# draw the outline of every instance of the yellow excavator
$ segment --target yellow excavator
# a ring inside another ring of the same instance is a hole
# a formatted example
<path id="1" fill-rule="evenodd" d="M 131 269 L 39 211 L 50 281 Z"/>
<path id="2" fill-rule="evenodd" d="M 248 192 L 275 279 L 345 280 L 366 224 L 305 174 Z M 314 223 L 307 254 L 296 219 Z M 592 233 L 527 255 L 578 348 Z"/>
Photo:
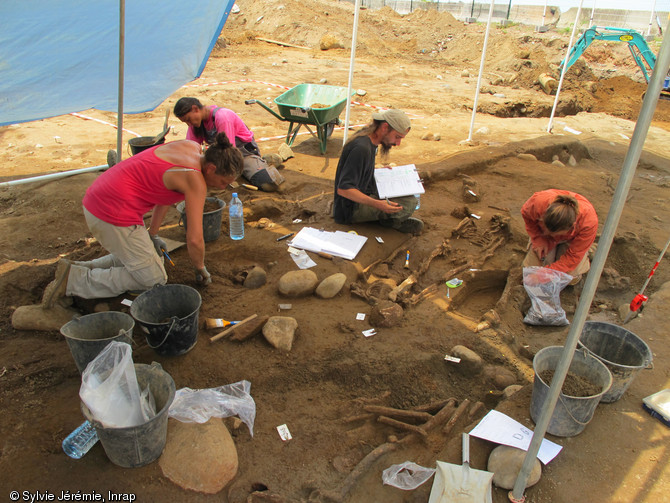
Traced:
<path id="1" fill-rule="evenodd" d="M 641 70 L 647 83 L 649 82 L 650 76 L 656 64 L 656 57 L 649 47 L 643 36 L 638 32 L 632 29 L 626 29 L 607 27 L 592 26 L 583 33 L 572 48 L 567 57 L 568 62 L 565 71 L 567 71 L 579 58 L 594 40 L 620 41 L 627 43 L 632 56 Z M 660 99 L 670 100 L 670 77 L 666 75 L 660 95 Z M 566 59 L 561 62 L 562 67 Z"/>

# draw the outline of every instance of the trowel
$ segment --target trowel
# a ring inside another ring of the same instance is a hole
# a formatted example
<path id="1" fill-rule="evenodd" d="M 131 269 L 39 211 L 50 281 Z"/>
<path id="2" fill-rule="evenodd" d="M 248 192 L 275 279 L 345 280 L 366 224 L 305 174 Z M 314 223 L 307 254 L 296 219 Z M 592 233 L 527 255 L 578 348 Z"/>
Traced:
<path id="1" fill-rule="evenodd" d="M 170 128 L 168 125 L 168 120 L 170 113 L 169 107 L 166 111 L 163 131 L 154 137 L 152 141 L 152 145 L 155 145 L 162 141 L 168 132 Z"/>

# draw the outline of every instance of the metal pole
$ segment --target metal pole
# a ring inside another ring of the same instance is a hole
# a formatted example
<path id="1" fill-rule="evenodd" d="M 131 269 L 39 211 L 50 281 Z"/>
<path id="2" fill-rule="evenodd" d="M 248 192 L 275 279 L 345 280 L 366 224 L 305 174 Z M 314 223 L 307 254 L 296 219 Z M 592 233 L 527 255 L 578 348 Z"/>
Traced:
<path id="1" fill-rule="evenodd" d="M 494 4 L 494 0 L 490 0 L 490 6 L 488 19 L 485 33 L 485 37 L 483 46 L 479 73 L 476 86 L 473 108 L 469 132 L 467 141 L 471 141 L 472 137 L 480 89 L 481 83 L 485 60 L 488 39 L 492 17 Z"/>
<path id="2" fill-rule="evenodd" d="M 596 1 L 597 0 L 594 0 L 591 12 L 589 23 L 589 27 L 590 27 L 594 26 L 593 22 L 595 9 Z"/>
<path id="3" fill-rule="evenodd" d="M 586 278 L 585 283 L 564 348 L 553 377 L 548 395 L 544 404 L 544 408 L 536 425 L 530 445 L 512 491 L 508 495 L 511 502 L 523 502 L 525 498 L 524 493 L 527 481 L 553 412 L 593 298 L 619 222 L 649 128 L 659 97 L 666 71 L 670 64 L 670 37 L 665 37 L 659 52 L 657 63 L 644 98 L 641 109 L 613 198 L 591 268 Z"/>
<path id="4" fill-rule="evenodd" d="M 471 10 L 471 14 L 470 16 L 471 18 L 474 17 L 474 7 L 475 1 L 473 0 L 472 3 Z"/>
<path id="5" fill-rule="evenodd" d="M 107 170 L 108 166 L 109 165 L 105 164 L 92 167 L 75 169 L 67 171 L 36 176 L 34 177 L 9 181 L 0 183 L 0 188 L 10 187 L 12 186 L 41 181 L 45 181 L 67 177 L 88 172 Z"/>
<path id="6" fill-rule="evenodd" d="M 119 59 L 118 82 L 118 92 L 117 129 L 117 147 L 116 151 L 117 157 L 117 163 L 122 160 L 123 130 L 123 107 L 124 85 L 124 63 L 125 27 L 125 0 L 120 0 L 119 23 Z"/>
<path id="7" fill-rule="evenodd" d="M 510 10 L 511 12 L 511 6 L 512 0 L 510 0 L 508 6 L 507 14 L 506 16 L 506 20 L 509 20 Z"/>
<path id="8" fill-rule="evenodd" d="M 545 22 L 546 16 L 547 6 L 548 0 L 545 0 L 545 2 L 543 12 L 542 21 L 541 26 L 545 26 Z"/>
<path id="9" fill-rule="evenodd" d="M 650 36 L 652 27 L 653 19 L 655 11 L 656 0 L 653 0 L 649 23 L 647 32 L 647 36 Z"/>
<path id="10" fill-rule="evenodd" d="M 551 133 L 552 128 L 552 124 L 554 116 L 556 110 L 562 84 L 567 67 L 568 61 L 568 56 L 572 48 L 573 42 L 581 12 L 583 1 L 584 0 L 580 0 L 579 8 L 578 9 L 566 54 L 560 77 L 552 110 L 547 128 L 547 132 Z"/>
<path id="11" fill-rule="evenodd" d="M 345 125 L 343 137 L 343 145 L 346 143 L 347 139 L 349 125 L 351 102 L 354 63 L 357 37 L 357 31 L 360 6 L 360 0 L 356 0 L 355 4 L 355 8 L 350 59 L 350 65 L 347 92 L 347 98 L 345 118 Z"/>

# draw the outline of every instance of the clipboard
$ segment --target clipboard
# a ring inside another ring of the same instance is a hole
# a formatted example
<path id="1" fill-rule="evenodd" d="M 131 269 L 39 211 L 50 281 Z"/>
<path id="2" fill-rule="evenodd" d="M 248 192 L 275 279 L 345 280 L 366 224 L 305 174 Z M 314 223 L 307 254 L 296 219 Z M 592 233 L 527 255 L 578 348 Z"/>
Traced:
<path id="1" fill-rule="evenodd" d="M 421 194 L 426 193 L 414 163 L 409 165 L 397 166 L 390 168 L 378 168 L 373 171 L 378 192 L 380 198 L 389 198 Z"/>
<path id="2" fill-rule="evenodd" d="M 338 231 L 333 232 L 307 227 L 303 227 L 293 238 L 290 243 L 292 247 L 298 248 L 317 253 L 323 253 L 351 260 L 353 260 L 367 240 L 366 236 L 346 232 Z"/>

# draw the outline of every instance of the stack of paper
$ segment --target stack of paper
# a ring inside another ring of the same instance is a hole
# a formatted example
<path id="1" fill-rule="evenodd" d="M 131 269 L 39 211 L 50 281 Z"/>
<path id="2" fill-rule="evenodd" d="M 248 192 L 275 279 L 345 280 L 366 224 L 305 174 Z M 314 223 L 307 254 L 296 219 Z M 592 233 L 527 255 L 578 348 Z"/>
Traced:
<path id="1" fill-rule="evenodd" d="M 291 246 L 318 253 L 321 252 L 347 259 L 353 260 L 367 240 L 367 236 L 361 236 L 356 234 L 339 231 L 331 232 L 308 227 L 304 227 L 291 241 Z"/>

